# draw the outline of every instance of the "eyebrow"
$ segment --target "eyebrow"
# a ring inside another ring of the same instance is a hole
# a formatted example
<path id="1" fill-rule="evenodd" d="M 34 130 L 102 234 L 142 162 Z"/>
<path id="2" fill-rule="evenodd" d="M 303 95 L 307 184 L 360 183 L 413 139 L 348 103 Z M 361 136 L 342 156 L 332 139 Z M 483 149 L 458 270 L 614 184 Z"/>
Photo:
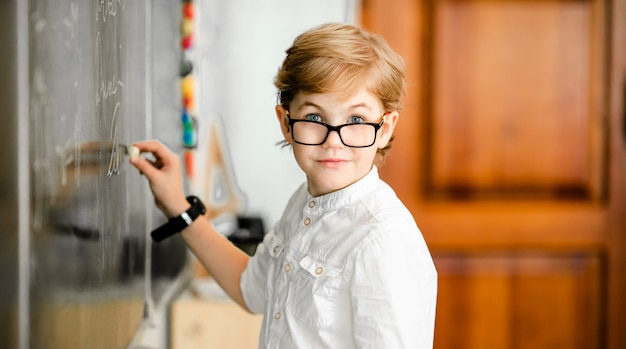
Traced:
<path id="1" fill-rule="evenodd" d="M 299 110 L 304 109 L 302 108 L 310 106 L 313 107 L 323 110 L 324 108 L 314 103 L 309 101 L 305 101 L 304 103 L 297 108 L 295 109 Z M 365 108 L 369 110 L 373 110 L 370 106 L 365 103 L 359 103 L 352 105 L 346 109 L 351 110 L 359 108 Z"/>

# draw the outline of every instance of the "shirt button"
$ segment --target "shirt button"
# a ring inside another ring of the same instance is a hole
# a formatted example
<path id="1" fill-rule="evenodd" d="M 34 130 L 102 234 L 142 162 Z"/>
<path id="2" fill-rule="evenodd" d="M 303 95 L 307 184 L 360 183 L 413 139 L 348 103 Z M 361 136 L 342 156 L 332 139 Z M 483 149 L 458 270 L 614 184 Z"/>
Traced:
<path id="1" fill-rule="evenodd" d="M 311 223 L 311 219 L 309 218 L 305 218 L 304 223 L 305 225 L 309 225 Z"/>
<path id="2" fill-rule="evenodd" d="M 275 253 L 278 253 L 280 249 L 280 245 L 276 245 L 273 249 L 274 254 Z"/>
<path id="3" fill-rule="evenodd" d="M 318 275 L 322 274 L 323 270 L 324 269 L 320 266 L 321 267 L 317 267 L 315 271 L 316 274 Z"/>
<path id="4" fill-rule="evenodd" d="M 316 205 L 315 201 L 310 201 L 308 205 L 311 209 L 312 208 Z"/>
<path id="5" fill-rule="evenodd" d="M 280 312 L 276 312 L 274 316 L 275 319 L 278 320 L 281 318 L 281 314 Z"/>
<path id="6" fill-rule="evenodd" d="M 291 268 L 290 264 L 286 264 L 284 267 L 284 271 L 287 272 L 288 272 L 292 269 Z"/>

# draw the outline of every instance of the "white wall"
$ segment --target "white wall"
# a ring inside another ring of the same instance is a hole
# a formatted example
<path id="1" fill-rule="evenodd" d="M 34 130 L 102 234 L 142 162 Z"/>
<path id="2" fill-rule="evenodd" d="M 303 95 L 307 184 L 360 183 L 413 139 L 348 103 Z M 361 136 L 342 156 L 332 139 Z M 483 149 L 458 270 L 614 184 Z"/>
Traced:
<path id="1" fill-rule="evenodd" d="M 229 1 L 205 0 L 196 2 L 200 8 L 197 15 L 199 44 L 195 49 L 194 55 L 200 62 L 198 67 L 199 81 L 199 117 L 201 126 L 211 120 L 220 119 L 224 130 L 224 143 L 227 147 L 235 179 L 246 198 L 243 213 L 262 216 L 268 229 L 278 220 L 290 195 L 306 179 L 294 160 L 290 148 L 281 148 L 275 144 L 283 139 L 275 115 L 276 95 L 273 80 L 288 48 L 298 34 L 316 25 L 330 21 L 354 23 L 356 0 L 233 0 Z M 200 133 L 200 147 L 208 135 Z M 201 169 L 205 157 L 199 156 L 199 164 Z"/>

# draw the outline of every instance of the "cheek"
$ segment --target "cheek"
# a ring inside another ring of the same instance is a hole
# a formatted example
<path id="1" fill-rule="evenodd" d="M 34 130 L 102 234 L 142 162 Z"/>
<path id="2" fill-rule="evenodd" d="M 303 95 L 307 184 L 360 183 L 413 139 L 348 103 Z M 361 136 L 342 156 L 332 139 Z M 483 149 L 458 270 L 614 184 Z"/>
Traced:
<path id="1" fill-rule="evenodd" d="M 292 143 L 292 148 L 293 154 L 297 163 L 302 167 L 306 162 L 312 158 L 310 151 L 307 147 L 296 143 Z"/>
<path id="2" fill-rule="evenodd" d="M 370 147 L 366 148 L 355 149 L 354 154 L 355 159 L 357 159 L 360 163 L 364 163 L 369 164 L 373 162 L 375 156 L 379 148 L 375 145 Z"/>

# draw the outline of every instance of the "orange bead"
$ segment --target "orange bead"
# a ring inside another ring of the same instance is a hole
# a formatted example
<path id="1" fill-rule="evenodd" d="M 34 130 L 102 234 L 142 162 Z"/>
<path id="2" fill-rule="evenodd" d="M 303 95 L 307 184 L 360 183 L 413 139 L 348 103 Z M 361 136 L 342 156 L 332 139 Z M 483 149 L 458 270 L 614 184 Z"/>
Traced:
<path id="1" fill-rule="evenodd" d="M 183 17 L 191 19 L 193 19 L 195 10 L 193 4 L 191 3 L 184 3 L 183 6 Z"/>
<path id="2" fill-rule="evenodd" d="M 183 107 L 191 113 L 195 112 L 195 82 L 192 76 L 190 75 L 182 79 L 181 84 L 181 90 Z"/>
<path id="3" fill-rule="evenodd" d="M 189 150 L 185 150 L 184 153 L 184 161 L 186 174 L 188 178 L 193 178 L 195 161 L 194 151 Z"/>

